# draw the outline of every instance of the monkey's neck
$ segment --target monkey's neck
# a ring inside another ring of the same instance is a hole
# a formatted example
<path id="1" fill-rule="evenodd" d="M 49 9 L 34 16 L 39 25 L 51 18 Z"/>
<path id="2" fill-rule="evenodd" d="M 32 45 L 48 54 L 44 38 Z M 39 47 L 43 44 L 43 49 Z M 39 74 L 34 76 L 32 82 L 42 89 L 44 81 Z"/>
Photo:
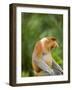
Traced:
<path id="1" fill-rule="evenodd" d="M 49 49 L 50 50 L 45 49 L 44 48 L 42 53 L 45 54 L 51 54 L 51 50 Z"/>

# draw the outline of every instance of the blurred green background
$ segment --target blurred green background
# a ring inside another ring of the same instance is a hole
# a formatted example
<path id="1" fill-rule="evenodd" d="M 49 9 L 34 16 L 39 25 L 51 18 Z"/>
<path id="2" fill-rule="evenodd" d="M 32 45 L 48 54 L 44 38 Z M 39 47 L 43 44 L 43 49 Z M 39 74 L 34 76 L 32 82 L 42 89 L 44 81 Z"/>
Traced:
<path id="1" fill-rule="evenodd" d="M 32 66 L 32 53 L 36 42 L 42 38 L 46 36 L 52 36 L 56 37 L 57 41 L 59 45 L 59 48 L 53 49 L 52 51 L 52 55 L 53 57 L 60 66 L 63 67 L 63 15 L 50 14 L 46 14 L 30 13 L 22 13 L 21 16 L 22 22 L 22 26 L 21 24 L 22 28 L 21 30 L 22 34 L 21 32 L 22 36 L 21 34 L 22 38 L 21 36 L 22 40 L 21 38 L 22 42 L 22 46 L 21 48 L 22 52 L 21 56 L 22 54 L 22 63 L 21 67 L 22 65 L 21 69 L 22 68 L 21 76 L 24 77 L 34 76 Z"/>

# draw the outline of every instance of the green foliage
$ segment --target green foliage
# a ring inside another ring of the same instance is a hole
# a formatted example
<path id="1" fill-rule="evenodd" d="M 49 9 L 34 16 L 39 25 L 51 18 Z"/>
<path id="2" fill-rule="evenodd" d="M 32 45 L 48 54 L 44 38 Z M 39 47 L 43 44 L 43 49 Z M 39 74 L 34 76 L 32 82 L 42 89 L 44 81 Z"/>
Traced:
<path id="1" fill-rule="evenodd" d="M 22 52 L 22 76 L 33 76 L 32 63 L 32 54 L 34 47 L 35 43 L 42 38 L 46 36 L 52 36 L 56 37 L 57 40 L 59 44 L 59 48 L 56 49 L 52 51 L 52 54 L 54 58 L 57 62 L 59 65 L 63 66 L 63 62 L 62 64 L 63 60 L 63 16 L 61 15 L 45 14 L 29 13 L 22 13 L 22 18 L 21 16 L 22 20 L 22 26 L 21 24 L 22 28 L 22 34 L 21 32 L 22 36 L 21 34 L 22 38 L 22 50 L 21 48 Z"/>
<path id="2" fill-rule="evenodd" d="M 61 49 L 60 48 L 56 48 L 58 49 L 54 49 L 52 52 L 52 55 L 55 61 L 63 68 L 63 60 L 60 56 L 61 52 Z"/>

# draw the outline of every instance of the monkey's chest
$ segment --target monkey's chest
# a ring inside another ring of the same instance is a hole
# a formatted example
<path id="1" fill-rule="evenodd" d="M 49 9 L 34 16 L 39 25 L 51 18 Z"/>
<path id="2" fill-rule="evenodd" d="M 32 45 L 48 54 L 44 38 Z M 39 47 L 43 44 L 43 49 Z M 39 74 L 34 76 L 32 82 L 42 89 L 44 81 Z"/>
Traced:
<path id="1" fill-rule="evenodd" d="M 47 64 L 48 66 L 52 67 L 52 56 L 50 54 L 46 54 L 42 56 L 42 60 L 44 60 Z"/>

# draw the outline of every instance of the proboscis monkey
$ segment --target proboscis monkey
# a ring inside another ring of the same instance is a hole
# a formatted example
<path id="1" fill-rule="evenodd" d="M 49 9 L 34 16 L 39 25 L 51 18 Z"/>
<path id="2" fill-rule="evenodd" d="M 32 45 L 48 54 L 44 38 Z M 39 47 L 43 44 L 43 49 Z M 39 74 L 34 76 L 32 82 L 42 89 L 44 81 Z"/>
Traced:
<path id="1" fill-rule="evenodd" d="M 51 54 L 52 47 L 53 48 L 59 47 L 58 46 L 58 44 L 55 37 L 45 37 L 43 38 L 37 42 L 36 43 L 35 48 L 34 46 L 34 50 L 32 56 L 32 64 L 34 73 L 36 76 L 49 75 L 59 75 L 63 74 L 63 70 L 62 69 L 56 62 L 53 58 Z"/>

